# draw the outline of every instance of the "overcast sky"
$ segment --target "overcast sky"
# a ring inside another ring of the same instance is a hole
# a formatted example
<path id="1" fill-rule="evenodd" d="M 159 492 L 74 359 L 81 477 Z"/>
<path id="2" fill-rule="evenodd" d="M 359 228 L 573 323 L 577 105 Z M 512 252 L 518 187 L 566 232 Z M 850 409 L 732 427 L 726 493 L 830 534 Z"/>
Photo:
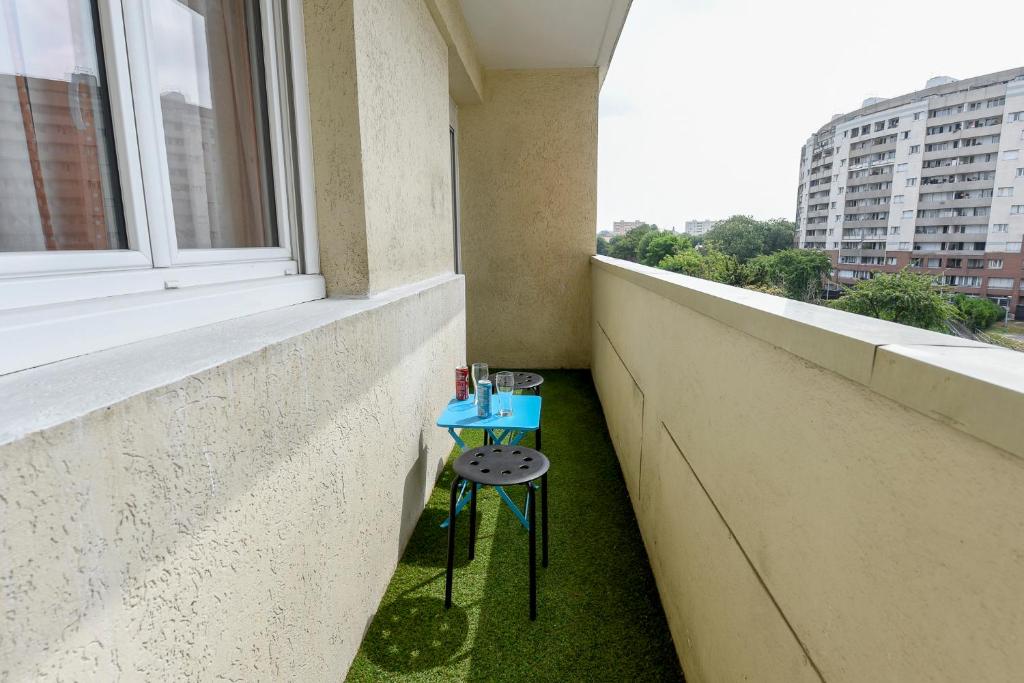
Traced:
<path id="1" fill-rule="evenodd" d="M 800 146 L 834 114 L 856 109 L 867 96 L 894 96 L 922 88 L 929 76 L 942 75 L 964 78 L 1024 65 L 1024 0 L 858 0 L 851 2 L 788 0 L 634 0 L 600 96 L 598 230 L 611 228 L 612 220 L 640 219 L 681 230 L 686 219 L 721 218 L 734 214 L 794 218 Z"/>

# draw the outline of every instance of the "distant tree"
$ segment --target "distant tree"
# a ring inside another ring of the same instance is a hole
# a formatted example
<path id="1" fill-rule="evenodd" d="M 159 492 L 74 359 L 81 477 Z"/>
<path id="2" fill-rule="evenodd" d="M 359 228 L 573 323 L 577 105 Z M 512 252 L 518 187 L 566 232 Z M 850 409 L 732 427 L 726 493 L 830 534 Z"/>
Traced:
<path id="1" fill-rule="evenodd" d="M 727 219 L 717 222 L 711 230 L 706 233 L 703 242 L 729 255 L 733 256 L 741 263 L 760 255 L 766 255 L 782 250 L 792 248 L 796 229 L 795 223 L 780 219 L 762 221 L 756 220 L 750 216 L 735 215 Z"/>
<path id="2" fill-rule="evenodd" d="M 747 261 L 742 267 L 742 275 L 745 286 L 762 291 L 781 292 L 783 296 L 797 300 L 810 302 L 819 299 L 824 282 L 831 269 L 830 258 L 824 252 L 813 250 L 785 249 L 771 254 L 757 256 Z"/>
<path id="3" fill-rule="evenodd" d="M 692 248 L 690 240 L 684 235 L 666 231 L 655 233 L 648 233 L 642 238 L 638 246 L 638 261 L 648 266 L 657 267 L 664 258 Z"/>
<path id="4" fill-rule="evenodd" d="M 657 266 L 662 269 L 728 284 L 736 284 L 740 278 L 739 267 L 735 258 L 712 247 L 705 247 L 700 250 L 690 249 L 665 257 Z"/>
<path id="5" fill-rule="evenodd" d="M 613 236 L 609 242 L 608 256 L 635 262 L 639 260 L 638 253 L 639 244 L 642 238 L 647 234 L 658 230 L 656 225 L 651 225 L 645 224 L 632 229 L 623 235 Z"/>
<path id="6" fill-rule="evenodd" d="M 872 279 L 860 281 L 846 290 L 842 296 L 829 304 L 833 308 L 911 326 L 938 331 L 946 331 L 945 321 L 959 319 L 960 315 L 956 307 L 947 298 L 943 292 L 934 286 L 933 276 L 913 273 L 905 269 L 895 273 L 875 273 Z"/>
<path id="7" fill-rule="evenodd" d="M 599 255 L 607 255 L 609 250 L 609 241 L 599 236 L 596 240 L 596 253 Z"/>
<path id="8" fill-rule="evenodd" d="M 953 297 L 953 304 L 957 309 L 964 324 L 972 331 L 982 331 L 1005 318 L 1005 309 L 986 298 L 969 297 L 962 294 L 958 294 Z"/>

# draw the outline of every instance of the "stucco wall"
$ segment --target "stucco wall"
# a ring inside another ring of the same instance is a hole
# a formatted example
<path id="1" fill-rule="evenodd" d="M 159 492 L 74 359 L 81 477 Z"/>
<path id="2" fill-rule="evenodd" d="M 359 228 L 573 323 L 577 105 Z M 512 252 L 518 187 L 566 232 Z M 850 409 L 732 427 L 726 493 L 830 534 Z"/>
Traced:
<path id="1" fill-rule="evenodd" d="M 1024 396 L 1024 358 L 1007 351 L 598 257 L 593 263 L 594 377 L 688 681 L 1007 681 L 1024 671 L 1024 495 L 1024 427 L 1015 419 Z M 984 424 L 985 414 L 1003 417 L 1001 430 Z"/>
<path id="2" fill-rule="evenodd" d="M 329 295 L 372 293 L 453 270 L 451 178 L 448 134 L 449 116 L 448 48 L 423 0 L 336 0 L 306 0 L 304 7 L 306 45 L 321 260 Z"/>
<path id="3" fill-rule="evenodd" d="M 110 384 L 139 382 L 181 366 L 181 377 L 110 403 L 103 398 L 91 411 L 0 445 L 0 680 L 339 680 L 343 678 L 452 442 L 432 422 L 450 395 L 450 370 L 464 355 L 463 280 L 451 275 L 379 301 L 320 301 L 190 331 L 5 377 L 0 385 L 6 401 L 16 392 L 40 399 L 32 384 L 68 396 L 77 384 L 85 402 L 111 391 Z M 212 356 L 265 336 L 278 341 L 255 345 L 243 356 L 198 370 Z M 106 377 L 105 388 L 90 393 L 87 386 Z"/>
<path id="4" fill-rule="evenodd" d="M 468 351 L 471 360 L 484 360 L 496 366 L 535 367 L 588 367 L 590 362 L 590 309 L 589 258 L 595 250 L 598 70 L 590 69 L 485 72 L 485 98 L 483 104 L 459 106 L 462 255 L 467 282 Z"/>

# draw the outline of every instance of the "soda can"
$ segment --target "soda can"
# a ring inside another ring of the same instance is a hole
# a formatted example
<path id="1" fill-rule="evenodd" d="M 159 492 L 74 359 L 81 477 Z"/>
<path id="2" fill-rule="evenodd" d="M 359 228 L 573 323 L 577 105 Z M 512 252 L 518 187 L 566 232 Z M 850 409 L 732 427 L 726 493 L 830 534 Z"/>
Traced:
<path id="1" fill-rule="evenodd" d="M 483 418 L 489 418 L 491 415 L 491 382 L 488 380 L 481 380 L 477 385 L 477 392 L 475 397 L 477 416 Z"/>
<path id="2" fill-rule="evenodd" d="M 455 398 L 459 401 L 468 400 L 469 370 L 468 366 L 460 366 L 455 369 Z"/>

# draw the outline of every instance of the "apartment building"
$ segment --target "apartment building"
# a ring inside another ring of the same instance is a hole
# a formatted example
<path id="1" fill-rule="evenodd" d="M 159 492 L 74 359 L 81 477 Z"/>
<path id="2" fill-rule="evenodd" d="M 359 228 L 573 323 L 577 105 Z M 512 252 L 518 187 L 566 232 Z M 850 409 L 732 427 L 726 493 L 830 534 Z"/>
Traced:
<path id="1" fill-rule="evenodd" d="M 685 234 L 696 236 L 702 236 L 714 227 L 716 221 L 708 220 L 693 220 L 685 222 L 684 229 Z"/>
<path id="2" fill-rule="evenodd" d="M 630 221 L 623 220 L 613 222 L 613 235 L 623 235 L 630 231 L 647 223 L 646 221 L 640 220 L 636 220 Z"/>
<path id="3" fill-rule="evenodd" d="M 850 283 L 907 267 L 934 276 L 960 293 L 991 298 L 1024 319 L 1024 274 L 1021 250 L 1024 234 L 1024 67 L 961 80 L 944 77 L 932 78 L 923 90 L 880 101 L 874 97 L 854 112 L 834 117 L 808 139 L 801 151 L 796 221 L 798 246 L 829 251 L 840 282 Z"/>

